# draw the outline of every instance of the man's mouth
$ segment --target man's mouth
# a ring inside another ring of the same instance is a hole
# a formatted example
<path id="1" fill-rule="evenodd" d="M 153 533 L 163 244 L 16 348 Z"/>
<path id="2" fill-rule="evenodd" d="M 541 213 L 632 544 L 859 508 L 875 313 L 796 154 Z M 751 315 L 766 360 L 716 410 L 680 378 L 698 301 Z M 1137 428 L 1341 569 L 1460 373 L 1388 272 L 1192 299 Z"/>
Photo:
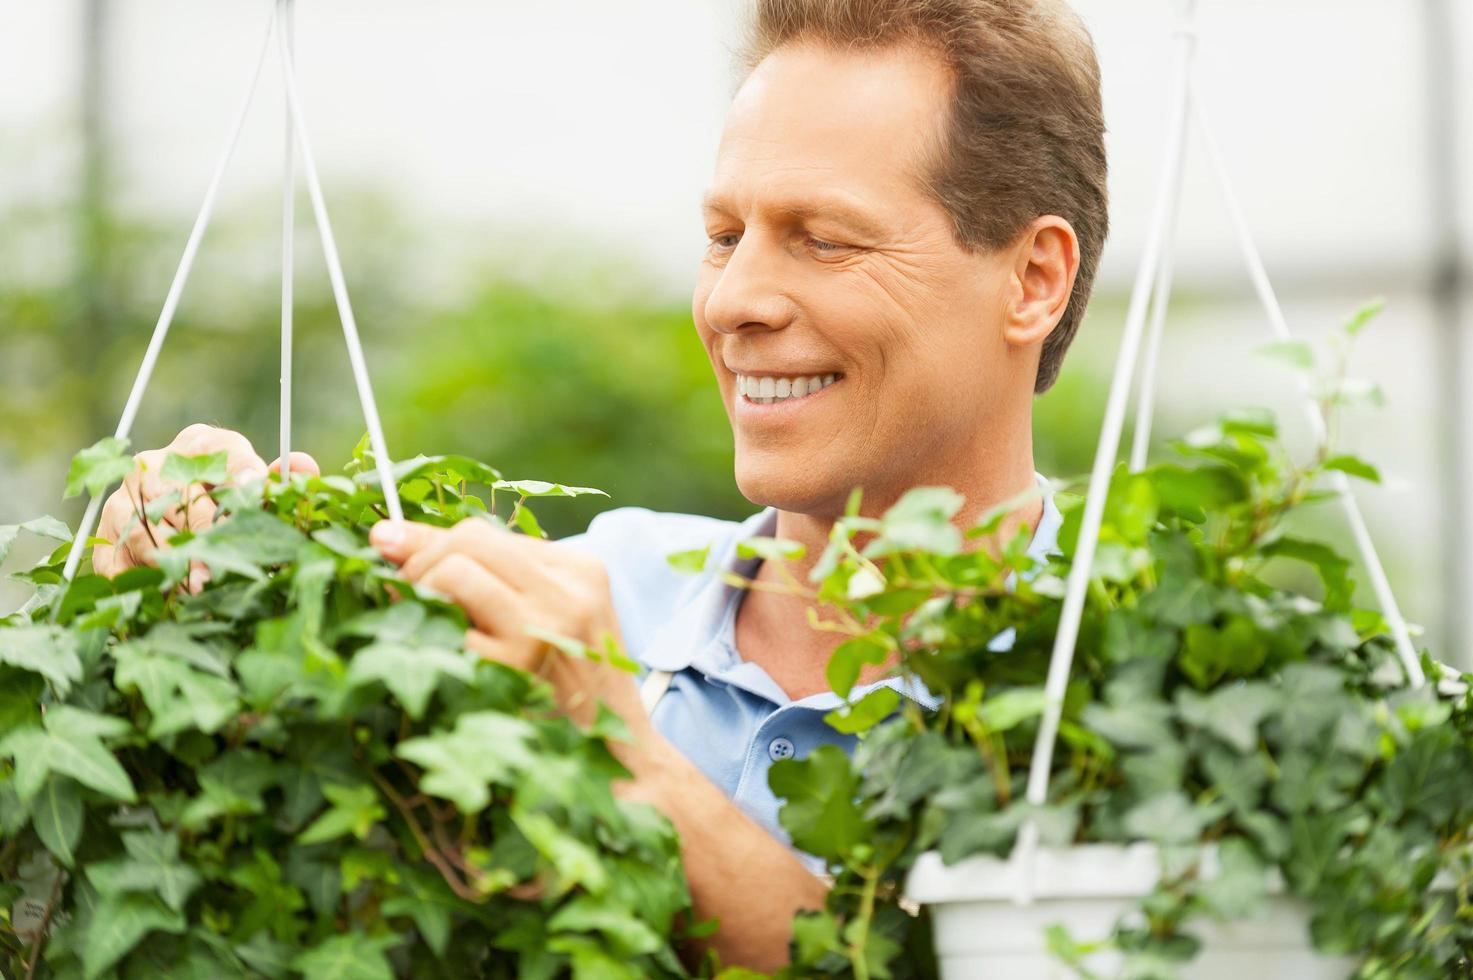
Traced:
<path id="1" fill-rule="evenodd" d="M 781 376 L 767 375 L 759 376 L 736 374 L 737 394 L 756 404 L 769 404 L 807 397 L 836 382 L 842 375 L 832 373 L 823 375 L 799 376 Z"/>

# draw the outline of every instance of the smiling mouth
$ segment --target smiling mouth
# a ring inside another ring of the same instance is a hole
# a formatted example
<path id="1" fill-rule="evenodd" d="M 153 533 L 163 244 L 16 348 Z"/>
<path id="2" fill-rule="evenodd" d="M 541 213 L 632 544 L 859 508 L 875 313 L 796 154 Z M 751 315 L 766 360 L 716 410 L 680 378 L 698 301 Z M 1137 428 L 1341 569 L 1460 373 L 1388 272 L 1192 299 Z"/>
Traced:
<path id="1" fill-rule="evenodd" d="M 809 396 L 836 382 L 843 375 L 831 373 L 824 375 L 800 376 L 766 376 L 736 375 L 736 389 L 738 394 L 753 403 L 766 405 L 799 399 Z"/>

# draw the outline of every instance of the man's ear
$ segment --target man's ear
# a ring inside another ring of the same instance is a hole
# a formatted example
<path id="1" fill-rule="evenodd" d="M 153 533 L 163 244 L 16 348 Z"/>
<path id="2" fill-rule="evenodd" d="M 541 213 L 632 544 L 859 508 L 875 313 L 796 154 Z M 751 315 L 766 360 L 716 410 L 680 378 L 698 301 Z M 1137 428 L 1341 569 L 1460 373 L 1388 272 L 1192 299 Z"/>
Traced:
<path id="1" fill-rule="evenodd" d="M 1069 300 L 1079 265 L 1079 249 L 1077 237 L 1071 225 L 1064 218 L 1054 215 L 1036 217 L 1022 233 L 1012 248 L 1013 261 L 1004 319 L 1004 339 L 1010 346 L 1025 347 L 1041 344 L 1063 316 Z"/>

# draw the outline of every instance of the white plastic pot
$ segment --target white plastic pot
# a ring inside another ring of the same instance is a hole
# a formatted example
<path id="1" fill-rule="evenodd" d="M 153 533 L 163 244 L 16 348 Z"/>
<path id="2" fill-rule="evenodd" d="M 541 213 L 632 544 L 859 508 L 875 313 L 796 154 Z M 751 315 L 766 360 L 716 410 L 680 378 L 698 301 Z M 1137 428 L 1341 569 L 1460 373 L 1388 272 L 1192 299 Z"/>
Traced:
<path id="1" fill-rule="evenodd" d="M 930 906 L 934 920 L 936 951 L 944 980 L 1073 980 L 1078 974 L 1047 950 L 1046 929 L 1055 923 L 1064 926 L 1076 942 L 1098 941 L 1110 936 L 1118 920 L 1138 911 L 1139 900 L 1153 891 L 1161 876 L 1160 854 L 1154 845 L 1085 845 L 1062 849 L 1038 848 L 1031 904 L 1018 904 L 1020 869 L 1003 859 L 978 856 L 947 868 L 936 851 L 923 854 L 908 877 L 906 892 L 910 900 Z M 1307 908 L 1294 899 L 1280 896 L 1281 884 L 1272 876 L 1268 912 L 1255 919 L 1225 923 L 1204 919 L 1193 921 L 1187 930 L 1204 942 L 1200 953 L 1181 973 L 1187 980 L 1345 980 L 1356 968 L 1353 959 L 1323 956 L 1314 950 L 1309 937 Z M 1112 977 L 1120 970 L 1120 954 L 1104 949 L 1085 958 L 1085 967 L 1100 977 Z"/>

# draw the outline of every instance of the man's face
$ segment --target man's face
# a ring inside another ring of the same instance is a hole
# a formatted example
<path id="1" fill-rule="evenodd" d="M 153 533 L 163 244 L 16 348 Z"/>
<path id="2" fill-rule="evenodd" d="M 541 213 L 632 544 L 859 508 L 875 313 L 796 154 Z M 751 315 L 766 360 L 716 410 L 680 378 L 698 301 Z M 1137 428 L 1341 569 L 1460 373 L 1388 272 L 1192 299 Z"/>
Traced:
<path id="1" fill-rule="evenodd" d="M 888 500 L 911 485 L 945 483 L 970 454 L 986 451 L 988 420 L 1032 386 L 1031 361 L 1009 351 L 1001 326 L 1012 269 L 1008 256 L 969 253 L 955 242 L 948 214 L 924 191 L 924 172 L 943 135 L 950 91 L 947 69 L 933 55 L 911 46 L 846 52 L 819 44 L 783 46 L 767 57 L 744 83 L 730 109 L 704 211 L 709 243 L 692 300 L 695 324 L 712 363 L 734 431 L 737 485 L 752 502 L 810 514 L 839 514 L 851 487 L 863 485 L 867 499 Z"/>

